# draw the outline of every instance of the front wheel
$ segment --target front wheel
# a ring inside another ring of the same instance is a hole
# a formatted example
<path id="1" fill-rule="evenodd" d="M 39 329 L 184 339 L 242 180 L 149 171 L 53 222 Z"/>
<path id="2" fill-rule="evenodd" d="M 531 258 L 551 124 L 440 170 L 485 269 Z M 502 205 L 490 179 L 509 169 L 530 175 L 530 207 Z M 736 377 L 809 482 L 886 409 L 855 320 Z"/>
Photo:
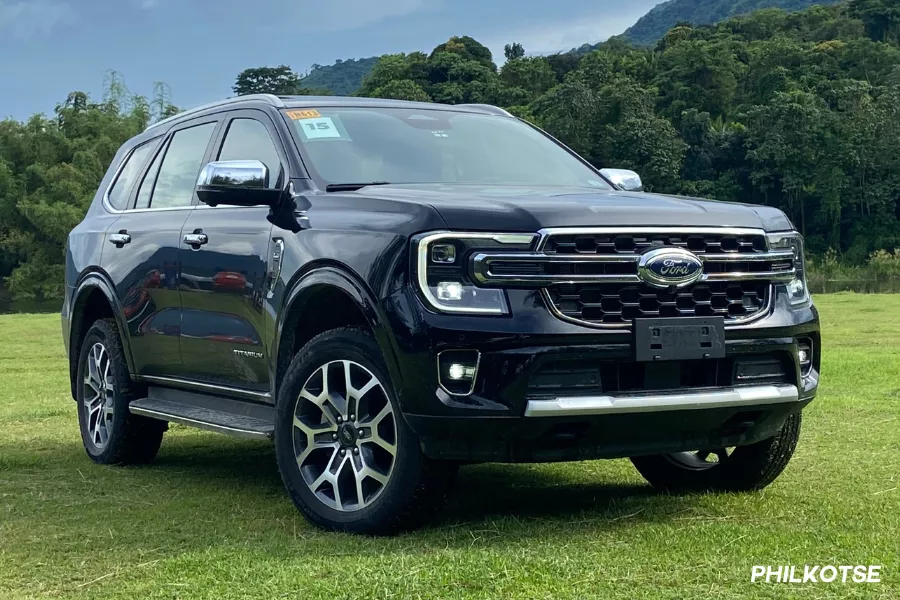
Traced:
<path id="1" fill-rule="evenodd" d="M 387 534 L 421 524 L 441 501 L 452 478 L 453 465 L 429 460 L 422 454 L 419 441 L 401 415 L 377 344 L 370 334 L 358 329 L 344 328 L 326 332 L 313 339 L 296 355 L 287 372 L 278 395 L 275 439 L 277 460 L 284 484 L 295 505 L 310 522 L 326 529 L 372 534 Z"/>
<path id="2" fill-rule="evenodd" d="M 653 487 L 669 491 L 692 491 L 709 490 L 741 492 L 762 489 L 774 481 L 786 467 L 795 450 L 800 433 L 801 417 L 799 412 L 790 416 L 776 435 L 754 444 L 732 448 L 706 449 L 700 451 L 637 457 L 631 459 L 636 468 Z"/>

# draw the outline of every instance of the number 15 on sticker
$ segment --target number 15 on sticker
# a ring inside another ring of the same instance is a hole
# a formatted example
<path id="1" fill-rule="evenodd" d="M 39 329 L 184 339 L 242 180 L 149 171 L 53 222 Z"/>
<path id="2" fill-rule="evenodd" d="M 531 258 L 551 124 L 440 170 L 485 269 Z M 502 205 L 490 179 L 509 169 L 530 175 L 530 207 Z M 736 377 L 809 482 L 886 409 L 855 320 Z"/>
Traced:
<path id="1" fill-rule="evenodd" d="M 304 133 L 307 139 L 334 138 L 340 138 L 341 134 L 330 117 L 320 117 L 316 118 L 304 119 L 298 122 Z"/>

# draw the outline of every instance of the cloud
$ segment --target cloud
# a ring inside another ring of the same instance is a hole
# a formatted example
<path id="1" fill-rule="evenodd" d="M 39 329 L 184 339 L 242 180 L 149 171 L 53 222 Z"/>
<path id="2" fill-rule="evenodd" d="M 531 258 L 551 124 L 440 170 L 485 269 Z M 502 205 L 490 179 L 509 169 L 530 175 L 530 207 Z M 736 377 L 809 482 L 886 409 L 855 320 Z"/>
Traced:
<path id="1" fill-rule="evenodd" d="M 549 54 L 578 47 L 586 43 L 598 43 L 623 32 L 646 13 L 648 6 L 657 2 L 632 2 L 631 7 L 619 11 L 579 17 L 573 19 L 545 22 L 539 24 L 522 26 L 504 31 L 502 38 L 492 33 L 485 36 L 484 44 L 490 48 L 496 60 L 503 61 L 503 48 L 505 44 L 516 42 L 521 43 L 529 55 L 538 54 Z"/>
<path id="2" fill-rule="evenodd" d="M 306 5 L 293 9 L 297 17 L 296 23 L 305 30 L 314 31 L 342 31 L 355 29 L 380 22 L 390 18 L 404 16 L 418 11 L 435 7 L 439 3 L 435 0 L 326 0 L 318 3 L 302 3 Z"/>
<path id="3" fill-rule="evenodd" d="M 38 35 L 47 35 L 58 26 L 72 23 L 76 18 L 76 13 L 68 2 L 60 0 L 0 0 L 0 34 L 5 32 L 12 35 L 14 39 L 26 40 Z"/>

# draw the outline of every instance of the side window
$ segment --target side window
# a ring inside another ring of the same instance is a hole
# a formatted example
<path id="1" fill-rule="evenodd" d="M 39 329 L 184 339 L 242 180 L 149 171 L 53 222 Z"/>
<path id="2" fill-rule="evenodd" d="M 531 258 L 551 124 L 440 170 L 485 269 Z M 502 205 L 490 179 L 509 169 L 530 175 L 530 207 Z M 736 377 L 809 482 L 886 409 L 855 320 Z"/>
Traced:
<path id="1" fill-rule="evenodd" d="M 126 158 L 124 165 L 119 172 L 115 182 L 108 192 L 107 197 L 109 204 L 114 208 L 118 210 L 122 210 L 126 208 L 128 203 L 128 195 L 131 190 L 133 185 L 140 174 L 154 146 L 154 142 L 149 142 L 135 148 Z"/>
<path id="2" fill-rule="evenodd" d="M 208 144 L 216 125 L 214 122 L 177 131 L 173 136 L 162 160 L 150 200 L 149 208 L 167 208 L 187 206 L 191 205 L 197 180 Z M 145 184 L 150 181 L 151 171 Z"/>
<path id="3" fill-rule="evenodd" d="M 258 160 L 267 166 L 269 175 L 265 186 L 270 187 L 275 187 L 281 171 L 281 162 L 274 143 L 271 138 L 267 129 L 260 121 L 246 118 L 238 118 L 231 121 L 218 158 L 219 161 L 242 160 Z"/>
<path id="4" fill-rule="evenodd" d="M 138 190 L 137 199 L 135 206 L 136 209 L 144 209 L 149 208 L 152 193 L 159 171 L 161 163 L 166 151 L 166 145 L 158 151 L 154 158 Z"/>

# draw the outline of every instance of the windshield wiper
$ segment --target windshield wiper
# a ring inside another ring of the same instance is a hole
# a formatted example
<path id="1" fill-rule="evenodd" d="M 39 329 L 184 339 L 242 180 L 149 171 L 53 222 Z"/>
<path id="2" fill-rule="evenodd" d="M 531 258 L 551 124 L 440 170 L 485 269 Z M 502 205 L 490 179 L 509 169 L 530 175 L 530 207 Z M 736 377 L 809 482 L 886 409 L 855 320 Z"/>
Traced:
<path id="1" fill-rule="evenodd" d="M 369 186 L 386 185 L 390 185 L 390 182 L 384 181 L 374 181 L 376 182 L 362 183 L 343 183 L 329 184 L 325 187 L 327 192 L 356 191 L 365 187 Z"/>

